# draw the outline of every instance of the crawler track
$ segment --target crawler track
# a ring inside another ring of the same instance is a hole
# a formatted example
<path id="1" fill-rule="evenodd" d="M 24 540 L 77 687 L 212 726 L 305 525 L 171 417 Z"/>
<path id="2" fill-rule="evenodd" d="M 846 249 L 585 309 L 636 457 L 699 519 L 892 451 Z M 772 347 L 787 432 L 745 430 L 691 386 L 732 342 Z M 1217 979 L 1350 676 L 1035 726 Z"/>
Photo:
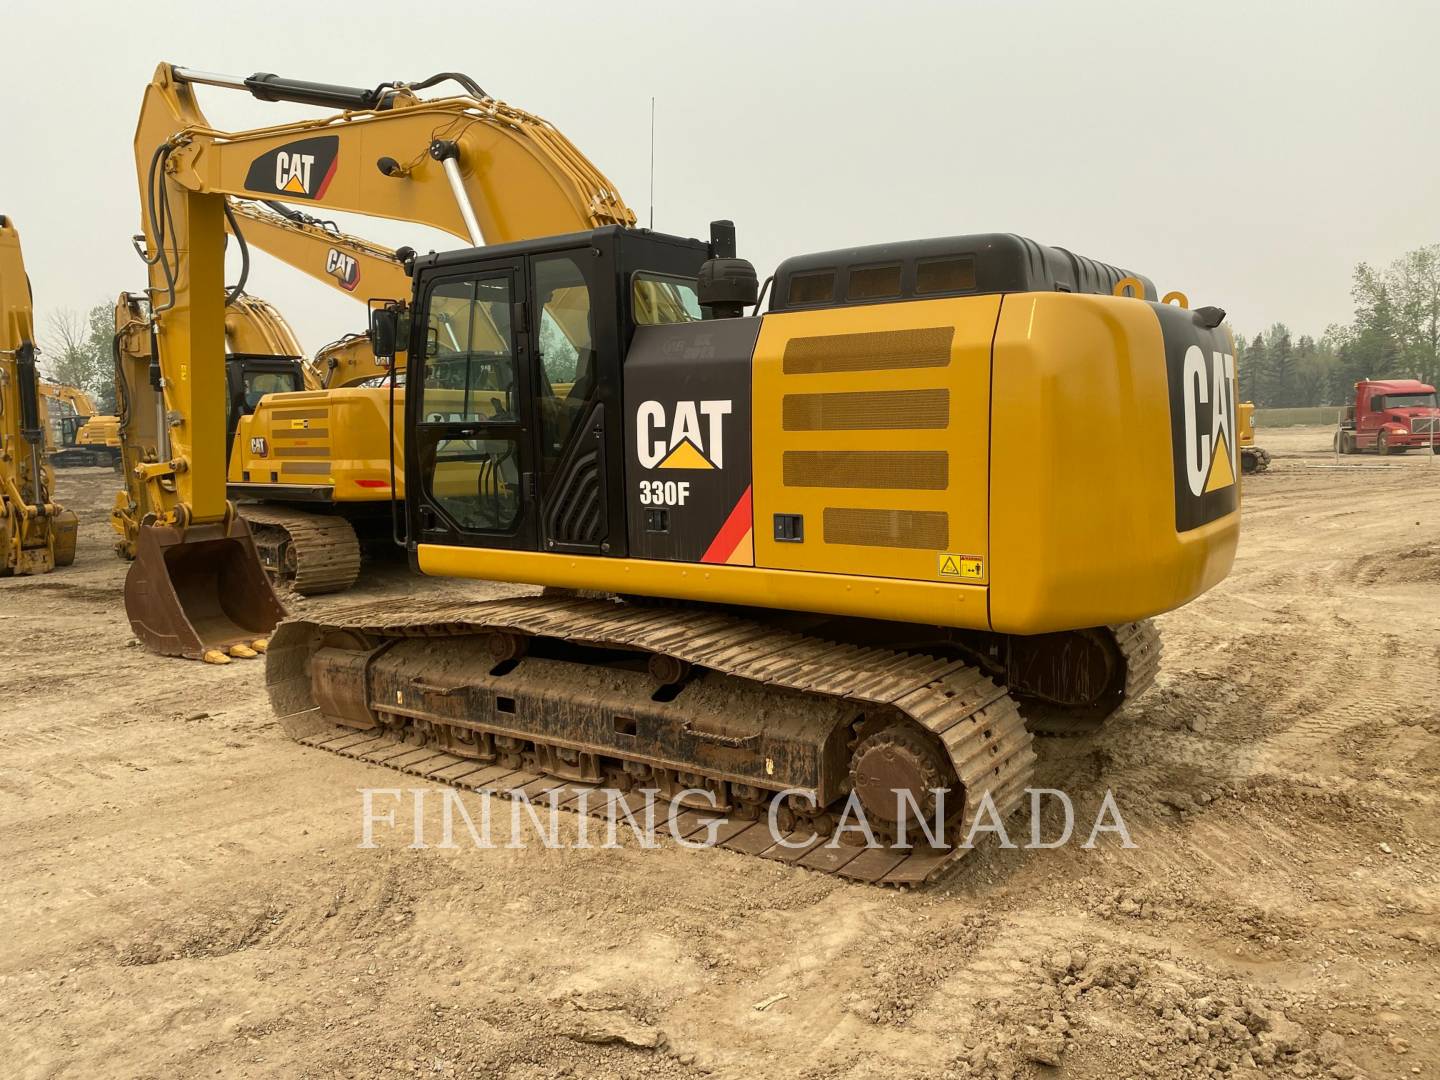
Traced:
<path id="1" fill-rule="evenodd" d="M 360 546 L 353 526 L 343 517 L 311 513 L 263 504 L 248 503 L 241 506 L 241 514 L 249 524 L 266 570 L 277 583 L 286 585 L 299 594 L 308 596 L 342 591 L 351 587 L 357 578 L 361 562 Z"/>
<path id="2" fill-rule="evenodd" d="M 905 728 L 929 745 L 963 792 L 963 810 L 949 820 L 945 848 L 827 846 L 840 798 L 812 818 L 799 817 L 781 845 L 742 797 L 718 834 L 720 846 L 864 882 L 900 885 L 930 881 L 968 850 L 960 843 L 988 795 L 1002 818 L 1018 807 L 1035 769 L 1031 737 L 1008 693 L 965 662 L 835 643 L 784 631 L 735 615 L 701 609 L 651 609 L 570 597 L 529 598 L 397 610 L 393 604 L 359 606 L 330 616 L 325 623 L 292 619 L 276 629 L 267 656 L 267 682 L 273 707 L 290 735 L 302 743 L 470 790 L 541 799 L 551 794 L 566 809 L 580 809 L 582 793 L 604 787 L 638 768 L 647 775 L 674 776 L 730 794 L 761 788 L 766 796 L 789 785 L 756 781 L 757 754 L 763 756 L 765 721 L 746 710 L 856 716 L 834 728 L 846 755 L 867 731 Z M 695 699 L 750 702 L 735 723 L 756 725 L 755 734 L 684 731 L 707 741 L 690 759 L 683 756 L 686 738 L 667 734 L 676 755 L 627 754 L 596 742 L 612 721 L 634 723 L 609 704 L 590 730 L 582 728 L 609 693 L 627 713 L 663 727 L 666 706 L 634 692 L 625 664 L 694 673 Z M 520 739 L 495 706 L 527 678 L 548 681 L 547 715 L 536 721 L 535 738 Z M 378 693 L 377 665 L 417 639 L 428 639 L 437 667 Z M 485 647 L 501 641 L 526 641 L 529 654 L 545 649 L 616 658 L 611 668 L 596 662 L 511 660 L 497 665 Z M 317 692 L 310 667 L 318 649 L 332 650 L 344 642 L 354 677 Z M 337 723 L 318 703 L 359 695 L 375 721 Z M 572 764 L 548 774 L 541 765 L 591 758 L 606 769 L 606 777 L 580 775 Z M 700 832 L 705 822 L 692 808 L 682 820 Z M 474 661 L 444 663 L 446 653 Z M 628 686 L 631 702 L 615 697 Z"/>
<path id="3" fill-rule="evenodd" d="M 1030 728 L 1036 735 L 1062 737 L 1078 737 L 1097 732 L 1123 702 L 1134 698 L 1145 692 L 1153 683 L 1159 671 L 1163 650 L 1159 629 L 1151 618 L 1107 628 L 1113 639 L 1117 657 L 1124 669 L 1123 682 L 1111 696 L 1094 709 L 1054 710 L 1037 710 L 1026 718 Z"/>
<path id="4" fill-rule="evenodd" d="M 1241 456 L 1242 472 L 1247 475 L 1265 471 L 1268 467 L 1272 459 L 1268 451 L 1258 447 L 1247 446 L 1241 448 Z"/>

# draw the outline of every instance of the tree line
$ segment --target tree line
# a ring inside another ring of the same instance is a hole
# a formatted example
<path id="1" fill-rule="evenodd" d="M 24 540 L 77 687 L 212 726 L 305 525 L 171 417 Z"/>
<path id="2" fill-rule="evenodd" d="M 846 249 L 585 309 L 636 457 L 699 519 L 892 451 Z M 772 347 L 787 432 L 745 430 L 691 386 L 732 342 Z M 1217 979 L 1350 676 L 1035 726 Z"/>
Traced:
<path id="1" fill-rule="evenodd" d="M 50 312 L 40 343 L 40 362 L 44 374 L 57 381 L 83 390 L 93 400 L 99 414 L 114 414 L 115 407 L 113 343 L 114 335 L 114 305 L 109 302 L 100 302 L 82 314 L 66 307 Z"/>
<path id="2" fill-rule="evenodd" d="M 1349 324 L 1332 324 L 1318 339 L 1308 334 L 1295 337 L 1285 323 L 1278 323 L 1248 339 L 1236 332 L 1237 362 L 1241 398 L 1262 407 L 1342 405 L 1353 400 L 1353 383 L 1365 378 L 1415 378 L 1434 386 L 1440 375 L 1440 243 L 1412 250 L 1383 268 L 1360 263 L 1353 273 L 1351 293 L 1355 308 Z"/>

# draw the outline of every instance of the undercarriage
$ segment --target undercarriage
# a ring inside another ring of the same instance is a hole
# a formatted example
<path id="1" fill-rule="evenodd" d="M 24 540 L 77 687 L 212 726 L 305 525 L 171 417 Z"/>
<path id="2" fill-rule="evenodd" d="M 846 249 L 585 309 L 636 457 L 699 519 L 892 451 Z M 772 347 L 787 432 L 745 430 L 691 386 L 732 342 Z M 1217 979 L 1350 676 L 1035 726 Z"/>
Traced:
<path id="1" fill-rule="evenodd" d="M 1041 731 L 1086 732 L 1152 681 L 1161 652 L 1150 622 L 1030 639 L 931 631 L 929 640 L 886 646 L 862 641 L 865 624 L 830 623 L 807 634 L 751 613 L 694 606 L 657 606 L 558 595 L 397 610 L 393 604 L 351 608 L 321 622 L 289 621 L 270 640 L 266 676 L 272 703 L 289 735 L 304 743 L 471 790 L 585 809 L 597 789 L 615 790 L 639 806 L 646 798 L 676 803 L 686 825 L 700 831 L 707 819 L 724 818 L 715 838 L 721 846 L 867 882 L 911 885 L 932 879 L 967 851 L 976 821 L 1002 820 L 1018 808 L 1033 777 L 1035 757 L 1020 701 Z"/>

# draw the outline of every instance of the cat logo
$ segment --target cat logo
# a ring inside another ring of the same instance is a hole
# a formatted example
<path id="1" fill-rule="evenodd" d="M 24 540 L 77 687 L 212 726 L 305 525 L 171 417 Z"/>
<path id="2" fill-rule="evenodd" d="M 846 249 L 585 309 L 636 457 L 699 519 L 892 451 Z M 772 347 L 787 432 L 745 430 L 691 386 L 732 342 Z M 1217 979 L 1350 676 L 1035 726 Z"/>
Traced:
<path id="1" fill-rule="evenodd" d="M 1216 351 L 1212 353 L 1208 365 L 1204 349 L 1193 344 L 1186 350 L 1183 373 L 1185 466 L 1187 484 L 1192 495 L 1198 497 L 1235 484 L 1236 446 L 1235 407 L 1232 390 L 1235 377 L 1234 356 Z"/>
<path id="2" fill-rule="evenodd" d="M 250 438 L 250 450 L 251 454 L 259 457 L 266 457 L 268 454 L 268 447 L 266 439 L 262 436 L 256 436 Z"/>
<path id="3" fill-rule="evenodd" d="M 656 399 L 640 403 L 636 415 L 636 444 L 639 463 L 643 469 L 719 470 L 724 468 L 723 418 L 733 412 L 732 400 L 681 401 L 674 403 L 673 415 L 667 419 L 667 407 Z"/>
<path id="4" fill-rule="evenodd" d="M 282 192 L 305 195 L 309 193 L 311 173 L 315 160 L 314 155 L 304 154 L 291 154 L 281 151 L 276 154 L 275 186 Z"/>
<path id="5" fill-rule="evenodd" d="M 1171 420 L 1172 450 L 1177 533 L 1192 530 L 1235 512 L 1239 506 L 1236 365 L 1228 333 L 1223 327 L 1205 327 L 1191 311 L 1171 305 L 1152 305 L 1160 321 L 1165 345 Z"/>
<path id="6" fill-rule="evenodd" d="M 311 200 L 323 198 L 335 174 L 338 163 L 339 137 L 334 135 L 297 140 L 261 155 L 252 161 L 246 176 L 245 187 L 251 191 Z"/>
<path id="7" fill-rule="evenodd" d="M 360 278 L 360 270 L 358 262 L 354 257 L 334 248 L 329 248 L 326 258 L 326 272 L 337 280 L 341 287 L 348 291 L 354 291 Z"/>

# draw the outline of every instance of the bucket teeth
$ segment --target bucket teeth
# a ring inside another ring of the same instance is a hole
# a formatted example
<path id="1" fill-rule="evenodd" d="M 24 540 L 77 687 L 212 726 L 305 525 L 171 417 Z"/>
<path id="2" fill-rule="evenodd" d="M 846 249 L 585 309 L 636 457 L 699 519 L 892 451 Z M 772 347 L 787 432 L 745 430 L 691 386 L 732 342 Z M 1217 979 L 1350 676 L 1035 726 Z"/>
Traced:
<path id="1" fill-rule="evenodd" d="M 231 657 L 221 650 L 212 649 L 206 651 L 202 657 L 203 662 L 216 665 L 232 663 Z"/>
<path id="2" fill-rule="evenodd" d="M 158 654 L 210 660 L 209 653 L 225 654 L 238 644 L 254 655 L 247 643 L 267 636 L 286 613 L 263 570 L 245 521 L 237 517 L 224 521 L 187 526 L 143 525 L 136 536 L 136 557 L 125 577 L 124 601 L 131 628 L 145 646 Z"/>
<path id="3" fill-rule="evenodd" d="M 229 648 L 228 653 L 232 658 L 249 659 L 256 658 L 259 654 L 256 650 L 246 645 L 237 643 Z"/>

